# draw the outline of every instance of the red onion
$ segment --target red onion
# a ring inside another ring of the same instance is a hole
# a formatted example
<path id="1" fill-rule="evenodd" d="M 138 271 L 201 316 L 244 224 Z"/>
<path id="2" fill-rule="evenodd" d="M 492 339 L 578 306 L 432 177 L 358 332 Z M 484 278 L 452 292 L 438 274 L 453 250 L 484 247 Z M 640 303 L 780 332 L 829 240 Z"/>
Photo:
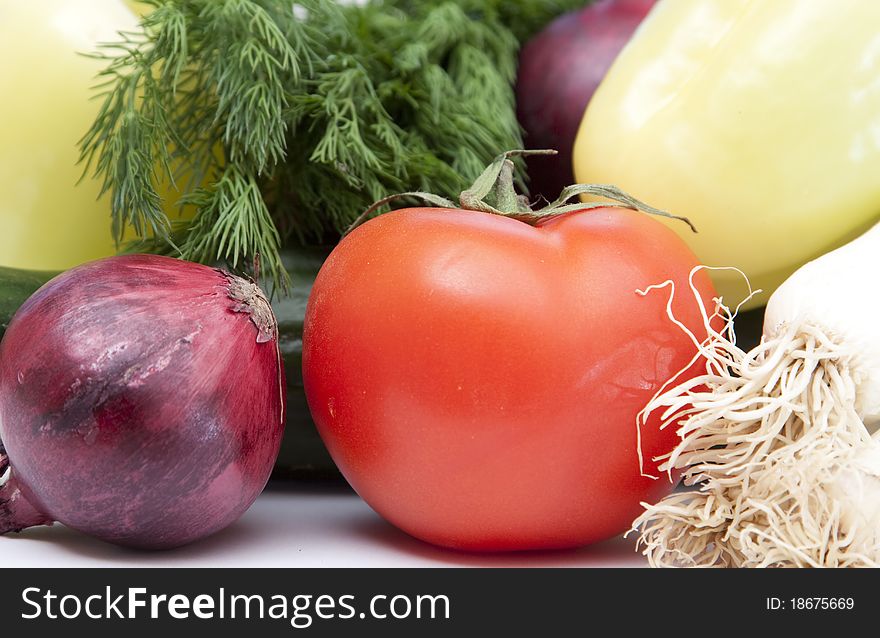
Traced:
<path id="1" fill-rule="evenodd" d="M 9 477 L 0 489 L 0 534 L 55 521 L 115 544 L 145 548 L 164 548 L 182 545 L 216 532 L 236 520 L 254 501 L 267 481 L 278 452 L 283 429 L 284 383 L 277 338 L 277 325 L 266 297 L 255 284 L 209 267 L 161 256 L 131 255 L 106 258 L 72 269 L 44 285 L 17 311 L 0 345 L 0 440 L 0 475 L 9 462 Z"/>
<path id="2" fill-rule="evenodd" d="M 599 0 L 586 7 L 560 16 L 526 44 L 521 53 L 516 90 L 518 119 L 524 130 L 526 147 L 536 149 L 557 149 L 559 156 L 536 156 L 528 159 L 531 195 L 553 200 L 569 184 L 575 183 L 572 165 L 572 149 L 580 124 L 589 101 L 619 53 L 652 7 L 656 0 Z"/>

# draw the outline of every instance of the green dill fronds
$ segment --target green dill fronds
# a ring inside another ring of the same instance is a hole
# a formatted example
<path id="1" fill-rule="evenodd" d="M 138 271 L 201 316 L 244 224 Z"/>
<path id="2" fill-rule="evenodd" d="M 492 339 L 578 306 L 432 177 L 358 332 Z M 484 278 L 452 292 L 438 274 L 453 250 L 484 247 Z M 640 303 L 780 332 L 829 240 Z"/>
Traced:
<path id="1" fill-rule="evenodd" d="M 233 269 L 249 271 L 258 260 L 267 277 L 283 288 L 287 278 L 278 253 L 283 242 L 318 242 L 341 232 L 372 202 L 394 191 L 428 191 L 455 198 L 501 150 L 522 147 L 512 88 L 520 42 L 559 13 L 584 5 L 580 0 L 485 0 L 374 0 L 363 6 L 342 5 L 328 0 L 190 0 L 150 0 L 155 9 L 143 20 L 140 32 L 125 34 L 96 54 L 107 62 L 96 90 L 103 103 L 97 119 L 81 141 L 82 161 L 111 194 L 114 236 L 120 241 L 129 226 L 141 237 L 139 246 L 207 263 L 223 262 Z M 193 221 L 170 223 L 166 211 L 189 205 L 196 211 Z"/>
<path id="2" fill-rule="evenodd" d="M 284 269 L 279 257 L 280 237 L 267 208 L 256 176 L 241 173 L 234 164 L 230 164 L 210 189 L 200 188 L 183 198 L 183 203 L 197 207 L 199 212 L 192 224 L 180 248 L 182 258 L 205 263 L 221 260 L 227 263 L 234 269 L 247 268 L 252 265 L 241 263 L 246 255 L 259 260 L 268 273 Z"/>

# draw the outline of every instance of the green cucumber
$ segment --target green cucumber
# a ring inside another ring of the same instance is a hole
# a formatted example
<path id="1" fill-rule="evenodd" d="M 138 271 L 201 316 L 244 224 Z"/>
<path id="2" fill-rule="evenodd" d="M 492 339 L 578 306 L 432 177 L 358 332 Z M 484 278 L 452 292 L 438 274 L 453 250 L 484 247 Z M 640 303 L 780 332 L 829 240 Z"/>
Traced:
<path id="1" fill-rule="evenodd" d="M 273 307 L 279 327 L 279 342 L 284 363 L 287 388 L 285 432 L 273 475 L 277 478 L 335 478 L 340 476 L 316 429 L 307 404 L 303 386 L 302 367 L 302 333 L 306 304 L 314 282 L 320 268 L 331 250 L 323 248 L 299 248 L 282 252 L 282 260 L 291 280 L 291 289 L 288 296 L 273 301 Z"/>
<path id="2" fill-rule="evenodd" d="M 317 273 L 329 253 L 329 249 L 317 248 L 299 248 L 282 253 L 282 258 L 291 280 L 291 292 L 287 297 L 272 302 L 279 326 L 279 341 L 284 362 L 287 387 L 287 400 L 285 433 L 273 476 L 277 478 L 302 478 L 317 479 L 338 477 L 338 472 L 315 428 L 305 398 L 302 376 L 302 330 L 306 303 Z M 41 286 L 55 276 L 57 272 L 32 271 L 0 267 L 0 338 L 5 331 L 12 317 L 23 302 Z"/>
<path id="3" fill-rule="evenodd" d="M 12 317 L 25 300 L 58 272 L 23 270 L 4 267 L 0 267 L 0 338 L 4 334 Z"/>

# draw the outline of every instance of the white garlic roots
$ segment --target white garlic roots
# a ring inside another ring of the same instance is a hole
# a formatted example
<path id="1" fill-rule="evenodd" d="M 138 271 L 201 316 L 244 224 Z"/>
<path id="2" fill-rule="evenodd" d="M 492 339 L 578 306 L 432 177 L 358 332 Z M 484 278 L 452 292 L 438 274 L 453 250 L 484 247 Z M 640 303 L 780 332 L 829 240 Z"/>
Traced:
<path id="1" fill-rule="evenodd" d="M 682 441 L 661 462 L 671 481 L 679 471 L 688 490 L 678 490 L 655 504 L 643 504 L 645 511 L 633 524 L 640 548 L 652 566 L 735 567 L 837 567 L 880 566 L 880 440 L 871 437 L 862 415 L 856 410 L 858 385 L 863 382 L 859 366 L 852 363 L 859 356 L 836 333 L 800 317 L 779 325 L 751 352 L 737 347 L 732 323 L 737 310 L 731 311 L 717 299 L 714 314 L 708 315 L 692 283 L 691 290 L 701 308 L 709 336 L 701 342 L 688 331 L 699 351 L 692 362 L 705 363 L 705 373 L 681 383 L 674 376 L 639 415 L 639 427 L 644 429 L 649 415 L 661 411 L 662 427 L 677 427 Z M 671 320 L 686 329 L 670 312 L 675 289 L 669 281 L 641 292 L 670 287 L 670 301 L 666 308 Z"/>

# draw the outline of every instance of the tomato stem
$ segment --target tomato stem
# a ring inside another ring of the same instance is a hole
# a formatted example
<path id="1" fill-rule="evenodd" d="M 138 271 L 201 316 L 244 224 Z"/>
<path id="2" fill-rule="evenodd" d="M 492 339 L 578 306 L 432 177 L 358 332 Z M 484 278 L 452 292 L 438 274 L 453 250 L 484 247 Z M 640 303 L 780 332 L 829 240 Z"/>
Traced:
<path id="1" fill-rule="evenodd" d="M 484 170 L 471 187 L 460 194 L 459 205 L 443 197 L 423 192 L 408 192 L 388 196 L 377 201 L 361 214 L 347 230 L 345 236 L 368 219 L 383 206 L 401 199 L 414 198 L 440 208 L 457 208 L 504 216 L 534 225 L 539 220 L 558 216 L 570 212 L 610 206 L 619 206 L 658 216 L 679 220 L 686 223 L 695 234 L 697 229 L 690 220 L 653 207 L 635 198 L 613 185 L 593 184 L 576 184 L 565 187 L 556 200 L 537 210 L 532 209 L 526 196 L 516 193 L 514 174 L 515 166 L 511 158 L 518 156 L 555 155 L 557 151 L 548 149 L 538 150 L 511 150 L 500 155 Z M 572 199 L 583 195 L 589 195 L 611 201 L 567 203 Z"/>
<path id="2" fill-rule="evenodd" d="M 461 209 L 471 210 L 509 216 L 520 215 L 533 212 L 526 197 L 516 193 L 513 176 L 515 167 L 510 158 L 517 156 L 552 155 L 558 154 L 555 150 L 514 150 L 501 154 L 484 170 L 471 187 L 460 194 Z"/>

